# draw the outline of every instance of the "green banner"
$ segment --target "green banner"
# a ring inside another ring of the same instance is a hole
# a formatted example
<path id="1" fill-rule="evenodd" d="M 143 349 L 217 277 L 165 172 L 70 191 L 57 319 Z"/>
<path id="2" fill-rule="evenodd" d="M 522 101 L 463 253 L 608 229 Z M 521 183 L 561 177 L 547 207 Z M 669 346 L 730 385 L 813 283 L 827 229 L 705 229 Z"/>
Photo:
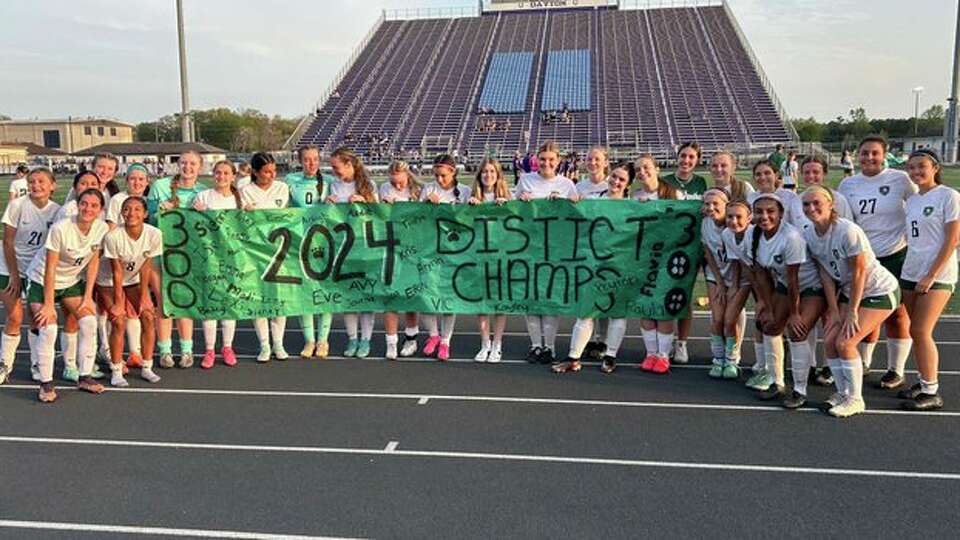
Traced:
<path id="1" fill-rule="evenodd" d="M 586 317 L 625 317 L 667 320 L 685 316 L 701 257 L 699 201 L 657 201 L 653 202 L 589 200 L 576 203 L 547 200 L 475 206 L 412 203 L 382 204 L 326 204 L 306 209 L 201 212 L 175 209 L 162 215 L 160 222 L 164 240 L 163 277 L 165 313 L 193 319 L 235 320 L 323 312 L 405 312 L 543 314 Z"/>

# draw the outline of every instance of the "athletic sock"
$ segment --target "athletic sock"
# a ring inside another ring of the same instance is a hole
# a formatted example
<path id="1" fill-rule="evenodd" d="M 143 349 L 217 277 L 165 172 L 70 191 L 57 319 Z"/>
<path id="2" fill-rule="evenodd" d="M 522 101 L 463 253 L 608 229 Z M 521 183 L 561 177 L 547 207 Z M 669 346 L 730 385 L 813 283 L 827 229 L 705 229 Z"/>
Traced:
<path id="1" fill-rule="evenodd" d="M 139 318 L 135 317 L 126 319 L 125 327 L 128 349 L 131 353 L 140 356 L 142 355 L 141 346 L 142 324 Z"/>
<path id="2" fill-rule="evenodd" d="M 0 338 L 0 360 L 4 366 L 6 366 L 8 372 L 11 371 L 14 365 L 17 347 L 19 346 L 21 339 L 20 334 L 14 335 L 9 335 L 3 332 Z"/>
<path id="3" fill-rule="evenodd" d="M 740 344 L 737 338 L 733 337 L 726 337 L 724 344 L 724 358 L 733 363 L 739 365 L 740 359 Z"/>
<path id="4" fill-rule="evenodd" d="M 870 343 L 863 341 L 857 345 L 859 355 L 862 360 L 863 370 L 869 370 L 871 366 L 875 347 L 876 347 L 876 342 Z"/>
<path id="5" fill-rule="evenodd" d="M 205 348 L 205 350 L 210 351 L 215 349 L 216 340 L 216 336 L 218 321 L 214 320 L 205 320 L 202 324 Z"/>
<path id="6" fill-rule="evenodd" d="M 725 350 L 724 339 L 721 335 L 711 334 L 710 339 L 710 344 L 712 356 L 715 359 L 720 359 L 725 357 Z"/>
<path id="7" fill-rule="evenodd" d="M 775 383 L 779 386 L 784 386 L 785 382 L 784 375 L 784 347 L 782 335 L 773 336 L 763 335 L 763 341 L 765 356 L 766 373 L 774 375 Z"/>
<path id="8" fill-rule="evenodd" d="M 737 330 L 738 338 L 742 338 L 746 331 L 747 317 L 746 310 L 745 308 L 740 311 L 738 317 L 737 326 Z M 741 339 L 737 341 L 743 341 Z"/>
<path id="9" fill-rule="evenodd" d="M 656 355 L 662 358 L 668 358 L 674 343 L 675 337 L 674 333 L 663 333 L 657 332 L 657 344 Z"/>
<path id="10" fill-rule="evenodd" d="M 27 337 L 28 345 L 30 352 L 31 372 L 35 371 L 38 364 L 37 355 L 37 335 L 32 331 L 28 330 Z"/>
<path id="11" fill-rule="evenodd" d="M 47 325 L 36 331 L 35 338 L 37 352 L 38 368 L 41 382 L 49 382 L 53 380 L 54 362 L 54 352 L 58 329 L 57 325 Z"/>
<path id="12" fill-rule="evenodd" d="M 552 351 L 556 351 L 556 340 L 559 324 L 559 318 L 556 316 L 547 316 L 545 315 L 541 317 L 543 334 L 543 341 L 544 347 Z"/>
<path id="13" fill-rule="evenodd" d="M 277 317 L 270 320 L 269 324 L 272 337 L 272 342 L 274 350 L 284 350 L 283 344 L 286 325 L 286 317 Z"/>
<path id="14" fill-rule="evenodd" d="M 324 342 L 328 340 L 329 335 L 332 325 L 332 321 L 333 315 L 330 313 L 324 313 L 319 315 L 319 319 L 320 323 L 318 337 L 320 342 Z"/>
<path id="15" fill-rule="evenodd" d="M 530 338 L 532 348 L 542 347 L 543 345 L 541 326 L 541 317 L 536 315 L 531 316 L 526 316 L 525 318 L 528 334 Z"/>
<path id="16" fill-rule="evenodd" d="M 921 388 L 921 392 L 928 395 L 936 395 L 939 390 L 939 386 L 938 381 L 934 381 L 930 382 L 920 379 Z"/>
<path id="17" fill-rule="evenodd" d="M 78 354 L 78 363 L 79 373 L 81 377 L 90 376 L 93 370 L 97 349 L 97 318 L 92 315 L 87 315 L 78 320 L 79 329 L 77 350 Z"/>
<path id="18" fill-rule="evenodd" d="M 853 359 L 847 359 L 843 360 L 843 369 L 849 389 L 848 395 L 852 398 L 857 399 L 862 399 L 862 386 L 864 370 L 862 359 L 857 358 Z"/>
<path id="19" fill-rule="evenodd" d="M 391 345 L 395 346 L 398 342 L 398 336 L 395 334 L 386 334 L 385 336 L 385 340 L 388 347 Z"/>
<path id="20" fill-rule="evenodd" d="M 309 314 L 307 315 L 302 315 L 300 318 L 301 327 L 305 342 L 308 343 L 316 343 L 314 320 L 313 314 Z"/>
<path id="21" fill-rule="evenodd" d="M 179 342 L 180 350 L 181 354 L 193 354 L 193 343 L 192 339 L 180 339 Z"/>
<path id="22" fill-rule="evenodd" d="M 171 338 L 166 340 L 159 340 L 156 342 L 157 350 L 159 354 L 172 354 L 172 342 Z"/>
<path id="23" fill-rule="evenodd" d="M 369 341 L 372 337 L 374 326 L 374 313 L 360 313 L 360 339 Z M 455 320 L 455 315 L 448 315 L 444 317 L 453 317 Z M 451 335 L 453 326 L 451 322 Z M 444 322 L 447 322 L 445 318 Z"/>
<path id="24" fill-rule="evenodd" d="M 221 321 L 222 333 L 222 346 L 232 348 L 236 330 L 236 321 L 232 320 L 227 321 Z"/>
<path id="25" fill-rule="evenodd" d="M 98 351 L 109 357 L 110 353 L 109 339 L 110 327 L 107 316 L 104 314 L 98 314 L 96 318 L 99 343 Z"/>
<path id="26" fill-rule="evenodd" d="M 762 340 L 757 340 L 755 336 L 754 340 L 753 345 L 755 353 L 755 361 L 753 365 L 753 369 L 755 372 L 765 367 L 766 363 L 765 348 Z"/>
<path id="27" fill-rule="evenodd" d="M 808 342 L 805 340 L 797 342 L 790 342 L 791 367 L 794 391 L 806 396 L 809 371 L 811 366 L 812 352 Z"/>
<path id="28" fill-rule="evenodd" d="M 605 342 L 607 347 L 606 351 L 606 355 L 616 357 L 625 335 L 626 331 L 627 323 L 626 319 L 608 319 Z"/>
<path id="29" fill-rule="evenodd" d="M 646 356 L 657 355 L 658 351 L 658 335 L 656 329 L 641 329 L 641 332 L 646 350 Z"/>
<path id="30" fill-rule="evenodd" d="M 439 336 L 439 325 L 438 320 L 436 314 L 423 314 L 421 318 L 426 328 L 428 335 L 431 337 Z"/>
<path id="31" fill-rule="evenodd" d="M 889 371 L 893 371 L 902 377 L 904 373 L 907 361 L 913 344 L 913 340 L 909 338 L 905 339 L 895 339 L 887 338 L 887 362 Z"/>
<path id="32" fill-rule="evenodd" d="M 418 336 L 419 332 L 419 326 L 414 326 L 412 327 L 405 327 L 404 333 L 407 338 L 414 339 Z"/>
<path id="33" fill-rule="evenodd" d="M 441 342 L 449 346 L 455 328 L 456 320 L 456 314 L 445 314 L 439 316 L 441 321 Z M 371 318 L 372 320 L 372 313 Z"/>
<path id="34" fill-rule="evenodd" d="M 809 331 L 806 341 L 810 348 L 811 353 L 810 360 L 810 366 L 815 368 L 818 366 L 817 357 L 817 345 L 819 335 L 818 332 L 818 326 L 815 324 Z"/>
<path id="35" fill-rule="evenodd" d="M 568 353 L 568 358 L 580 359 L 586 346 L 593 334 L 594 322 L 592 318 L 582 318 L 576 320 L 571 333 L 571 341 Z"/>
<path id="36" fill-rule="evenodd" d="M 827 358 L 826 361 L 830 369 L 834 379 L 834 383 L 836 391 L 842 394 L 847 394 L 847 387 L 846 380 L 843 369 L 843 361 L 839 358 Z"/>
<path id="37" fill-rule="evenodd" d="M 77 368 L 78 340 L 78 333 L 69 333 L 63 332 L 61 339 L 61 349 L 64 357 L 65 367 Z"/>
<path id="38" fill-rule="evenodd" d="M 261 349 L 269 347 L 269 324 L 267 318 L 258 318 L 253 321 L 255 332 L 260 345 Z"/>

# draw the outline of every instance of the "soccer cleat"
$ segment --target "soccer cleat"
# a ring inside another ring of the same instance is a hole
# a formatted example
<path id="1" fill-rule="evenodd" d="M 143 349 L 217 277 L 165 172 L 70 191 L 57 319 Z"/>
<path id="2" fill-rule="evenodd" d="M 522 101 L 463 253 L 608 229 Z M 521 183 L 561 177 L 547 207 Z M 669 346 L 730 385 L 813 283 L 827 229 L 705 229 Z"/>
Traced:
<path id="1" fill-rule="evenodd" d="M 760 400 L 767 401 L 785 398 L 787 395 L 785 386 L 774 384 L 776 383 L 772 383 L 766 390 L 761 392 L 757 397 Z"/>
<path id="2" fill-rule="evenodd" d="M 152 383 L 156 383 L 160 381 L 161 377 L 155 374 L 151 368 L 143 367 L 140 373 L 142 379 L 148 382 Z"/>
<path id="3" fill-rule="evenodd" d="M 62 379 L 69 382 L 76 383 L 79 381 L 79 372 L 77 368 L 73 366 L 68 366 L 63 369 L 62 375 Z"/>
<path id="4" fill-rule="evenodd" d="M 105 388 L 101 384 L 97 382 L 91 377 L 87 376 L 81 378 L 77 385 L 78 390 L 94 394 L 100 394 L 104 392 Z"/>
<path id="5" fill-rule="evenodd" d="M 689 362 L 689 355 L 687 349 L 686 342 L 676 341 L 675 342 L 672 361 L 681 364 L 685 364 Z"/>
<path id="6" fill-rule="evenodd" d="M 901 408 L 910 411 L 923 411 L 936 410 L 942 408 L 944 404 L 942 397 L 938 394 L 928 394 L 920 392 L 914 399 L 901 402 Z"/>
<path id="7" fill-rule="evenodd" d="M 185 352 L 187 353 L 182 353 L 178 364 L 178 368 L 185 369 L 191 368 L 194 364 L 194 360 L 192 352 Z"/>
<path id="8" fill-rule="evenodd" d="M 309 358 L 313 356 L 316 348 L 316 343 L 312 341 L 306 342 L 299 355 L 302 358 Z"/>
<path id="9" fill-rule="evenodd" d="M 740 368 L 738 364 L 731 362 L 727 362 L 723 367 L 722 374 L 722 378 L 732 380 L 738 379 L 740 375 Z"/>
<path id="10" fill-rule="evenodd" d="M 403 333 L 402 340 L 400 351 L 400 357 L 408 357 L 412 356 L 417 352 L 418 344 L 416 336 L 409 336 Z"/>
<path id="11" fill-rule="evenodd" d="M 600 361 L 606 352 L 607 346 L 604 342 L 591 341 L 586 344 L 583 354 L 588 358 L 595 361 Z"/>
<path id="12" fill-rule="evenodd" d="M 922 392 L 922 386 L 920 383 L 916 383 L 908 388 L 900 391 L 897 396 L 901 399 L 912 400 L 916 399 L 918 395 Z"/>
<path id="13" fill-rule="evenodd" d="M 792 391 L 790 395 L 785 398 L 782 402 L 783 407 L 787 409 L 797 409 L 803 406 L 806 402 L 806 396 L 796 391 Z"/>
<path id="14" fill-rule="evenodd" d="M 385 358 L 389 360 L 396 360 L 398 356 L 397 343 L 393 342 L 387 342 L 386 347 Z"/>
<path id="15" fill-rule="evenodd" d="M 538 363 L 545 365 L 551 365 L 555 363 L 556 359 L 553 352 L 550 348 L 545 347 L 541 349 L 540 354 L 538 358 Z"/>
<path id="16" fill-rule="evenodd" d="M 638 368 L 644 371 L 652 371 L 658 357 L 652 354 L 647 356 L 639 365 L 638 363 Z"/>
<path id="17" fill-rule="evenodd" d="M 214 350 L 206 350 L 203 357 L 201 362 L 200 367 L 205 370 L 210 369 L 214 366 L 215 360 L 215 354 Z"/>
<path id="18" fill-rule="evenodd" d="M 290 356 L 288 352 L 281 346 L 273 347 L 273 351 L 274 357 L 278 360 L 283 361 L 288 360 Z"/>
<path id="19" fill-rule="evenodd" d="M 123 365 L 122 363 L 121 370 L 123 375 L 127 375 L 129 371 L 129 367 L 124 363 Z"/>
<path id="20" fill-rule="evenodd" d="M 745 384 L 746 387 L 759 391 L 765 391 L 776 382 L 772 374 L 762 373 L 749 378 Z"/>
<path id="21" fill-rule="evenodd" d="M 255 360 L 260 363 L 265 363 L 270 361 L 271 357 L 271 350 L 269 346 L 262 346 Z"/>
<path id="22" fill-rule="evenodd" d="M 823 368 L 819 369 L 812 383 L 819 386 L 832 386 L 835 381 L 829 366 L 824 366 Z"/>
<path id="23" fill-rule="evenodd" d="M 131 352 L 128 356 L 126 363 L 127 368 L 141 368 L 143 364 L 143 360 L 139 353 Z"/>
<path id="24" fill-rule="evenodd" d="M 723 377 L 723 360 L 719 359 L 714 359 L 712 366 L 707 375 L 712 378 L 718 379 Z"/>
<path id="25" fill-rule="evenodd" d="M 353 357 L 356 355 L 357 349 L 359 345 L 359 341 L 354 338 L 350 338 L 346 347 L 343 353 L 343 357 Z"/>
<path id="26" fill-rule="evenodd" d="M 38 394 L 38 398 L 40 402 L 45 403 L 51 403 L 57 400 L 57 394 L 54 388 L 51 385 L 48 389 L 41 386 Z"/>
<path id="27" fill-rule="evenodd" d="M 91 378 L 96 379 L 102 379 L 106 377 L 105 373 L 95 364 L 90 375 Z"/>
<path id="28" fill-rule="evenodd" d="M 526 354 L 525 360 L 529 363 L 538 363 L 541 352 L 541 347 L 531 347 L 528 351 L 527 356 Z"/>
<path id="29" fill-rule="evenodd" d="M 0 385 L 5 384 L 9 379 L 10 375 L 8 369 L 5 365 L 0 364 Z"/>
<path id="30" fill-rule="evenodd" d="M 480 363 L 485 363 L 488 359 L 491 351 L 489 346 L 483 346 L 478 353 L 474 356 L 474 361 Z"/>
<path id="31" fill-rule="evenodd" d="M 655 360 L 653 365 L 650 370 L 652 373 L 659 374 L 665 374 L 669 372 L 670 368 L 670 361 L 668 358 L 657 356 Z"/>
<path id="32" fill-rule="evenodd" d="M 314 357 L 318 359 L 326 359 L 329 354 L 329 345 L 328 341 L 322 341 L 317 343 L 316 349 L 314 353 Z"/>
<path id="33" fill-rule="evenodd" d="M 582 365 L 579 359 L 568 358 L 564 361 L 558 362 L 552 364 L 551 369 L 554 373 L 576 372 L 582 370 Z"/>
<path id="34" fill-rule="evenodd" d="M 371 345 L 370 340 L 366 339 L 360 339 L 357 346 L 356 357 L 359 358 L 364 358 L 368 357 L 370 353 L 370 349 Z"/>
<path id="35" fill-rule="evenodd" d="M 846 397 L 845 393 L 839 392 L 834 392 L 819 407 L 821 411 L 826 412 L 843 402 Z"/>
<path id="36" fill-rule="evenodd" d="M 223 359 L 223 363 L 228 366 L 235 366 L 237 363 L 237 359 L 235 353 L 231 347 L 223 347 L 221 351 L 221 355 Z"/>
<path id="37" fill-rule="evenodd" d="M 603 355 L 600 366 L 600 371 L 608 374 L 613 372 L 616 368 L 616 358 L 612 356 L 608 355 Z"/>
<path id="38" fill-rule="evenodd" d="M 450 356 L 449 345 L 447 344 L 441 343 L 438 348 L 437 353 L 437 357 L 439 361 L 447 361 Z"/>
<path id="39" fill-rule="evenodd" d="M 487 363 L 500 363 L 502 359 L 502 352 L 500 348 L 494 348 L 490 353 L 487 359 Z"/>
<path id="40" fill-rule="evenodd" d="M 860 398 L 854 398 L 847 396 L 842 402 L 831 408 L 827 413 L 835 417 L 842 418 L 851 416 L 865 412 L 866 409 L 864 400 Z"/>
<path id="41" fill-rule="evenodd" d="M 894 371 L 888 370 L 881 378 L 876 385 L 877 388 L 884 389 L 895 389 L 903 385 L 904 381 L 903 377 Z"/>
<path id="42" fill-rule="evenodd" d="M 159 364 L 161 368 L 166 369 L 173 368 L 175 364 L 172 353 L 167 352 L 165 353 L 160 353 Z"/>
<path id="43" fill-rule="evenodd" d="M 112 374 L 110 382 L 111 386 L 123 388 L 124 387 L 129 387 L 129 384 L 123 376 L 121 372 L 116 372 Z"/>
<path id="44" fill-rule="evenodd" d="M 430 336 L 427 341 L 423 349 L 423 354 L 428 357 L 432 356 L 436 353 L 437 349 L 441 343 L 441 339 L 439 335 L 435 336 Z"/>

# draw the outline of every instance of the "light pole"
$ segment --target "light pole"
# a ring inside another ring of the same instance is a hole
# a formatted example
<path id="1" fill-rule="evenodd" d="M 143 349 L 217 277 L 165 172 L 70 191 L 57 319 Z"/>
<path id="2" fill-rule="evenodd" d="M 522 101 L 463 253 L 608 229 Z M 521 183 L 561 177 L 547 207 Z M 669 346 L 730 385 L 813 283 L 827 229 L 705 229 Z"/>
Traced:
<path id="1" fill-rule="evenodd" d="M 957 104 L 958 98 L 958 86 L 960 86 L 960 5 L 958 5 L 957 24 L 955 35 L 954 57 L 953 62 L 951 93 L 948 103 L 947 114 L 944 127 L 946 144 L 945 145 L 945 162 L 954 164 L 957 160 L 957 142 L 958 128 L 957 124 L 958 116 Z"/>
<path id="2" fill-rule="evenodd" d="M 180 81 L 181 99 L 181 126 L 182 142 L 192 142 L 193 140 L 191 125 L 188 89 L 186 59 L 183 17 L 182 0 L 176 0 L 177 22 L 179 53 Z"/>
<path id="3" fill-rule="evenodd" d="M 924 91 L 924 87 L 919 86 L 912 89 L 912 91 L 915 95 L 915 109 L 914 136 L 917 137 L 918 135 L 919 113 L 919 109 L 920 95 Z"/>

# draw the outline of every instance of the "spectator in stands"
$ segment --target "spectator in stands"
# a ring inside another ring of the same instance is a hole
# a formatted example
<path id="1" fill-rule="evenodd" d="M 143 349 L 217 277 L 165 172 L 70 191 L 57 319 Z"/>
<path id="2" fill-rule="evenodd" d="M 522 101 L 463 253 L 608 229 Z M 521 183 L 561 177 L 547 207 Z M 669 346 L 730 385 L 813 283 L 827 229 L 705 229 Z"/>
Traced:
<path id="1" fill-rule="evenodd" d="M 790 151 L 782 165 L 780 171 L 784 189 L 796 192 L 799 169 L 795 151 Z"/>
<path id="2" fill-rule="evenodd" d="M 521 171 L 525 172 L 524 160 L 519 151 L 516 151 L 513 159 L 512 166 L 512 171 L 515 179 L 514 184 L 515 186 L 519 181 Z"/>
<path id="3" fill-rule="evenodd" d="M 768 160 L 773 164 L 777 171 L 780 171 L 783 164 L 786 159 L 786 155 L 783 153 L 784 149 L 784 144 L 776 144 L 775 151 L 768 156 Z"/>

